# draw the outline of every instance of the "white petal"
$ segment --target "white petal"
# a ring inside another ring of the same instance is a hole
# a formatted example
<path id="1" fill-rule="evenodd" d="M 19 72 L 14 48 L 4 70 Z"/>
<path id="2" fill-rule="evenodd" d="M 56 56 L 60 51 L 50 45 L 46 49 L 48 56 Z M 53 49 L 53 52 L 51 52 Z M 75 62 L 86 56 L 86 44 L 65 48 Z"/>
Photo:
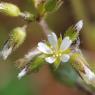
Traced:
<path id="1" fill-rule="evenodd" d="M 51 64 L 55 62 L 56 59 L 53 57 L 48 57 L 44 59 L 46 60 L 45 61 Z"/>
<path id="2" fill-rule="evenodd" d="M 18 76 L 18 79 L 20 79 L 24 76 L 25 76 L 27 72 L 27 68 L 25 68 L 18 74 L 17 78 Z"/>
<path id="3" fill-rule="evenodd" d="M 60 59 L 61 59 L 62 62 L 65 63 L 63 62 L 68 62 L 70 58 L 71 57 L 67 54 L 63 54 Z"/>
<path id="4" fill-rule="evenodd" d="M 78 33 L 82 28 L 83 26 L 83 20 L 80 20 L 80 21 L 76 23 L 75 27 Z"/>
<path id="5" fill-rule="evenodd" d="M 91 80 L 95 79 L 95 74 L 86 66 L 84 66 L 85 74 L 86 72 L 86 77 L 90 80 Z"/>
<path id="6" fill-rule="evenodd" d="M 0 55 L 5 61 L 9 55 L 10 55 L 12 51 L 12 47 L 9 48 L 8 45 L 8 41 L 4 46 L 1 52 L 0 51 Z"/>
<path id="7" fill-rule="evenodd" d="M 45 43 L 41 42 L 39 42 L 38 45 L 38 47 L 37 47 L 39 51 L 40 51 L 47 54 L 51 54 L 52 52 L 52 51 Z"/>
<path id="8" fill-rule="evenodd" d="M 61 46 L 60 47 L 61 50 L 65 50 L 69 48 L 72 43 L 72 42 L 69 37 L 65 37 L 62 42 Z"/>
<path id="9" fill-rule="evenodd" d="M 58 42 L 56 34 L 54 32 L 50 32 L 52 33 L 48 35 L 48 40 L 51 46 L 54 46 L 52 47 L 56 48 Z"/>

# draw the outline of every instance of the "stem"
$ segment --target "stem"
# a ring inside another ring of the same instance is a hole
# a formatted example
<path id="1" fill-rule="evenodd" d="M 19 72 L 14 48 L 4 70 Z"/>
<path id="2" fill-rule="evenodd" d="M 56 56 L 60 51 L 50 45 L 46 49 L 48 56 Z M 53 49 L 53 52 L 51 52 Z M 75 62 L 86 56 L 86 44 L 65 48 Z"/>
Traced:
<path id="1" fill-rule="evenodd" d="M 45 16 L 41 16 L 39 13 L 37 17 L 33 16 L 30 15 L 33 15 L 27 12 L 26 13 L 24 12 L 25 13 L 20 13 L 20 16 L 25 19 L 28 23 L 29 25 L 29 22 L 33 22 L 34 21 L 38 22 L 40 26 L 41 26 L 46 37 L 46 39 L 49 33 L 50 35 L 50 31 L 51 31 L 48 26 L 48 25 L 45 20 Z M 33 17 L 32 19 L 31 21 L 31 17 Z M 30 20 L 29 21 L 29 19 L 30 19 Z"/>
<path id="2" fill-rule="evenodd" d="M 40 26 L 41 26 L 46 37 L 50 34 L 51 31 L 48 26 L 45 20 L 44 19 L 43 17 L 39 22 Z"/>

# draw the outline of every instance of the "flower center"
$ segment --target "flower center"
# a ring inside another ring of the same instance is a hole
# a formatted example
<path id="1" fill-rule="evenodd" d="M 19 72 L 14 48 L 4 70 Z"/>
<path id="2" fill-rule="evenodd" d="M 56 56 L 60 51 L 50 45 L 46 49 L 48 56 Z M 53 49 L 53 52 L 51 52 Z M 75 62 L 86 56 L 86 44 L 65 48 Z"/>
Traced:
<path id="1" fill-rule="evenodd" d="M 53 57 L 56 57 L 57 58 L 61 56 L 62 55 L 62 51 L 60 50 L 57 51 L 53 50 Z"/>

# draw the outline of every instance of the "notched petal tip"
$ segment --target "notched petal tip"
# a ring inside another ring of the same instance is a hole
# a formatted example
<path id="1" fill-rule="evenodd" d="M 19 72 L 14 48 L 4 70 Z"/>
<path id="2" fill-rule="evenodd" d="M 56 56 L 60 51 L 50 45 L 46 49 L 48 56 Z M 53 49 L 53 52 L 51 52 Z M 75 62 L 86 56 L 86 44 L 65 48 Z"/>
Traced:
<path id="1" fill-rule="evenodd" d="M 60 58 L 63 63 L 66 62 L 68 62 L 70 58 L 70 55 L 69 54 L 65 54 L 60 57 L 62 58 Z"/>
<path id="2" fill-rule="evenodd" d="M 56 48 L 58 41 L 57 35 L 53 32 L 51 32 L 48 36 L 48 40 L 51 46 L 54 46 L 52 47 Z"/>
<path id="3" fill-rule="evenodd" d="M 83 25 L 83 20 L 81 20 L 77 22 L 75 26 L 75 27 L 78 32 L 82 29 Z"/>

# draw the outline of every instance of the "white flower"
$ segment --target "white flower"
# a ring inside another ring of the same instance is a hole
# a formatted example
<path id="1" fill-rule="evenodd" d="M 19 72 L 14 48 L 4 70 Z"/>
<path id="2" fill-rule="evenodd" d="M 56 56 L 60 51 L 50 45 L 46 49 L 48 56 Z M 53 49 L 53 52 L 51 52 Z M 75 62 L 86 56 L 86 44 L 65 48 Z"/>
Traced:
<path id="1" fill-rule="evenodd" d="M 60 62 L 61 60 L 64 64 L 64 62 L 68 62 L 70 58 L 70 51 L 71 51 L 70 47 L 73 41 L 77 40 L 79 31 L 82 29 L 83 25 L 83 21 L 81 20 L 79 21 L 75 24 L 74 29 L 75 29 L 77 30 L 73 30 L 73 27 L 69 33 L 67 30 L 67 33 L 62 41 L 60 37 L 59 40 L 54 32 L 51 32 L 48 36 L 48 40 L 49 44 L 44 44 L 46 43 L 40 42 L 38 43 L 38 47 L 37 47 L 39 51 L 40 51 L 46 55 L 45 61 L 52 64 L 53 63 L 58 59 L 59 60 L 60 58 Z M 74 34 L 71 34 L 72 33 Z"/>
<path id="2" fill-rule="evenodd" d="M 27 68 L 25 68 L 18 74 L 17 78 L 18 76 L 18 79 L 20 79 L 25 76 L 27 72 Z"/>
<path id="3" fill-rule="evenodd" d="M 72 43 L 72 42 L 69 37 L 66 37 L 62 40 L 60 46 L 56 35 L 54 32 L 50 32 L 52 33 L 48 35 L 48 37 L 49 45 L 45 44 L 46 43 L 40 42 L 38 43 L 38 47 L 37 47 L 39 51 L 40 51 L 45 54 L 46 54 L 47 58 L 46 56 L 45 61 L 51 64 L 53 63 L 58 59 L 60 59 L 64 64 L 64 62 L 68 62 L 68 61 L 70 58 L 70 56 L 68 52 L 66 52 L 70 47 Z"/>

